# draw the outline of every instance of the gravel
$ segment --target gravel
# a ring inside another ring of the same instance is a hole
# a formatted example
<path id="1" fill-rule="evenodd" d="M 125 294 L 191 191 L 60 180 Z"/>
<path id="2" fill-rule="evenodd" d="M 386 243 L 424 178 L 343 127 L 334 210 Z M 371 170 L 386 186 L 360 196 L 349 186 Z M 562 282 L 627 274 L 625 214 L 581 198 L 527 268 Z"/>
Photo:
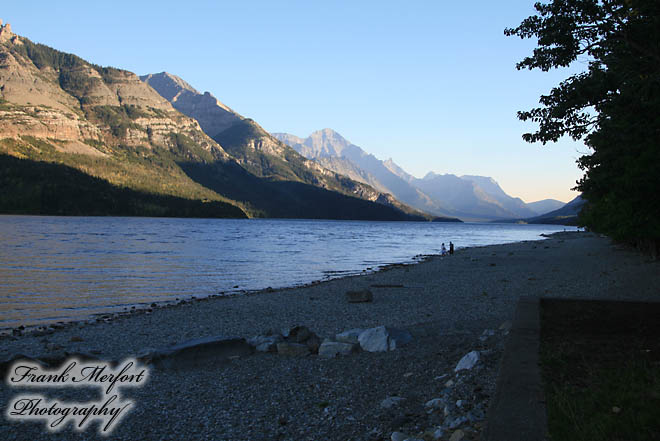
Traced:
<path id="1" fill-rule="evenodd" d="M 96 354 L 101 359 L 116 360 L 145 351 L 211 335 L 247 337 L 302 324 L 323 338 L 354 328 L 368 328 L 383 325 L 410 330 L 415 340 L 395 351 L 379 353 L 362 352 L 332 359 L 315 356 L 285 358 L 272 353 L 259 353 L 218 365 L 209 362 L 199 368 L 180 370 L 153 370 L 146 386 L 121 392 L 137 402 L 110 438 L 117 439 L 312 440 L 386 440 L 394 430 L 419 436 L 448 423 L 468 419 L 458 425 L 468 439 L 477 439 L 494 385 L 507 331 L 499 326 L 512 318 L 517 299 L 522 295 L 561 297 L 611 298 L 637 300 L 656 299 L 660 276 L 658 263 L 591 233 L 560 233 L 547 240 L 458 250 L 452 257 L 434 257 L 415 265 L 395 265 L 375 273 L 293 288 L 226 298 L 213 298 L 172 306 L 156 307 L 89 324 L 75 323 L 40 331 L 13 331 L 19 335 L 0 338 L 0 360 L 19 353 L 35 356 L 60 356 L 64 351 Z M 97 435 L 96 425 L 79 434 L 69 427 L 52 435 L 46 431 L 42 422 L 12 422 L 2 418 L 0 424 L 3 439 L 109 439 Z M 78 401 L 100 398 L 98 390 L 68 389 L 45 389 L 44 395 Z M 459 360 L 472 350 L 479 351 L 480 360 L 472 370 L 453 372 Z M 345 300 L 347 290 L 372 290 L 374 302 L 352 304 Z M 21 390 L 4 385 L 0 390 L 0 402 L 6 403 Z M 406 399 L 386 410 L 379 403 L 392 395 Z M 440 397 L 450 402 L 443 408 L 425 408 L 425 403 Z M 445 427 L 441 439 L 449 439 L 454 430 Z"/>

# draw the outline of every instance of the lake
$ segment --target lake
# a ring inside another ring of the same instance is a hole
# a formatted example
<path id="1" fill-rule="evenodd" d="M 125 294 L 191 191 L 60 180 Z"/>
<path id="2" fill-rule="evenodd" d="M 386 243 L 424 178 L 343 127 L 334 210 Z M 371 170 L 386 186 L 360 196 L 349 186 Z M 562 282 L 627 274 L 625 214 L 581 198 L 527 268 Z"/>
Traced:
<path id="1" fill-rule="evenodd" d="M 540 239 L 540 234 L 577 229 L 565 226 L 469 223 L 391 222 L 251 219 L 244 220 L 214 219 L 95 217 L 0 216 L 0 328 L 34 325 L 88 318 L 93 314 L 119 312 L 134 306 L 187 298 L 291 286 L 373 270 L 386 264 L 412 262 L 421 255 L 439 253 L 442 242 L 453 241 L 457 248 Z"/>

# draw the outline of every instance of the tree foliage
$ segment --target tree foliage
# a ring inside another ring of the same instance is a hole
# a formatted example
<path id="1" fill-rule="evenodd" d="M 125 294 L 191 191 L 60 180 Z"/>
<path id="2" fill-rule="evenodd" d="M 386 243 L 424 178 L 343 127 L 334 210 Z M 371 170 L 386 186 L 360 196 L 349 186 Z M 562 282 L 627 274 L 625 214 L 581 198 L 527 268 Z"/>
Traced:
<path id="1" fill-rule="evenodd" d="M 517 64 L 517 69 L 539 69 L 543 71 L 567 66 L 579 59 L 588 63 L 586 71 L 569 77 L 540 98 L 540 107 L 517 113 L 520 119 L 538 123 L 538 131 L 522 135 L 527 142 L 555 142 L 564 135 L 583 140 L 593 153 L 580 157 L 578 164 L 585 174 L 576 187 L 588 202 L 581 218 L 584 225 L 618 239 L 658 244 L 660 240 L 660 199 L 657 194 L 660 184 L 660 0 L 553 0 L 551 3 L 535 3 L 536 14 L 524 20 L 518 27 L 504 30 L 506 35 L 538 39 L 538 44 L 532 54 Z"/>

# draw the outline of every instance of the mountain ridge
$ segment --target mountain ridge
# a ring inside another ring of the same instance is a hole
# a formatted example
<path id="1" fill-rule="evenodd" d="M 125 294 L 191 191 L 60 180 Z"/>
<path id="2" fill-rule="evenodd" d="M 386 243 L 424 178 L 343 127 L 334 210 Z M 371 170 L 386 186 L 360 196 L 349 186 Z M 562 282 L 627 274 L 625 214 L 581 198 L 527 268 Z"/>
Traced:
<path id="1" fill-rule="evenodd" d="M 239 164 L 255 176 L 273 180 L 289 180 L 303 183 L 388 206 L 412 216 L 431 219 L 431 216 L 403 204 L 386 192 L 381 192 L 363 180 L 354 180 L 346 177 L 347 173 L 339 173 L 325 168 L 322 163 L 309 160 L 287 144 L 279 140 L 266 131 L 254 120 L 234 114 L 236 117 L 227 128 L 212 136 Z M 195 118 L 200 118 L 195 108 L 179 104 L 173 100 L 179 95 L 176 90 L 182 88 L 183 81 L 176 83 L 177 77 L 167 73 L 146 75 L 142 77 L 146 83 L 156 85 L 156 91 L 163 90 L 163 98 L 169 98 L 174 106 L 188 116 Z M 348 142 L 331 131 L 321 131 L 317 141 L 330 146 L 340 143 L 349 148 Z M 191 86 L 183 92 L 191 96 L 199 93 Z M 214 121 L 200 121 L 200 125 L 203 127 Z M 298 141 L 293 137 L 288 137 L 289 142 Z M 225 115 L 216 113 L 216 118 Z M 164 87 L 161 83 L 168 83 L 168 87 Z M 207 127 L 207 134 L 211 133 Z M 324 138 L 331 137 L 329 141 Z"/>
<path id="2" fill-rule="evenodd" d="M 314 132 L 306 138 L 274 131 L 273 136 L 290 145 L 304 156 L 340 173 L 350 174 L 355 179 L 365 182 L 381 191 L 390 193 L 399 200 L 415 208 L 438 215 L 458 217 L 467 220 L 493 220 L 538 215 L 523 200 L 507 195 L 495 180 L 489 177 L 469 175 L 460 176 L 450 175 L 440 175 L 430 171 L 421 180 L 409 174 L 391 159 L 383 161 L 347 140 L 338 133 L 328 128 Z"/>
<path id="3" fill-rule="evenodd" d="M 11 33 L 4 25 L 0 45 L 0 164 L 5 192 L 22 200 L 0 198 L 0 211 L 10 211 L 18 205 L 32 213 L 52 212 L 43 196 L 53 194 L 54 189 L 61 189 L 61 214 L 104 214 L 98 209 L 105 206 L 107 214 L 118 212 L 110 205 L 117 203 L 133 205 L 124 213 L 152 215 L 156 207 L 163 216 L 174 212 L 163 204 L 175 203 L 186 210 L 180 215 L 199 215 L 203 213 L 217 217 L 289 217 L 380 220 L 424 220 L 424 216 L 405 212 L 375 196 L 373 201 L 365 199 L 365 195 L 343 193 L 301 182 L 289 182 L 252 175 L 218 143 L 205 133 L 197 119 L 185 115 L 133 72 L 92 64 L 73 54 L 65 53 Z M 186 91 L 172 95 L 176 103 L 186 103 L 185 96 L 197 99 L 190 85 L 182 80 L 174 85 Z M 30 182 L 25 179 L 38 171 L 48 172 L 48 178 Z M 74 176 L 80 187 L 76 192 L 70 191 L 66 176 Z M 199 99 L 215 107 L 221 107 L 213 96 L 204 94 Z M 245 120 L 225 106 L 223 110 L 235 123 Z M 24 172 L 19 175 L 10 171 L 17 163 Z M 107 201 L 107 205 L 101 204 L 91 201 Z M 120 189 L 127 189 L 138 193 L 125 192 Z"/>

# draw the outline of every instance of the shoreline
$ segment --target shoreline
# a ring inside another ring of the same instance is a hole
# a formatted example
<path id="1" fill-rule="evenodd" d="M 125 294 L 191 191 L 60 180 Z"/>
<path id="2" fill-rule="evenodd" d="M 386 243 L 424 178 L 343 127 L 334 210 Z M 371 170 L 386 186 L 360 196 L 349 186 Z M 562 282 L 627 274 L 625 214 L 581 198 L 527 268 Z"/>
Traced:
<path id="1" fill-rule="evenodd" d="M 5 320 L 0 325 L 0 335 L 27 328 L 43 328 L 56 323 L 78 322 L 123 313 L 132 309 L 148 309 L 153 302 L 160 306 L 198 298 L 242 295 L 264 291 L 304 287 L 341 277 L 366 274 L 401 263 L 417 263 L 419 257 L 426 258 L 439 252 L 440 239 L 455 235 L 464 246 L 482 246 L 493 242 L 506 243 L 511 240 L 539 240 L 539 232 L 561 231 L 557 227 L 522 229 L 505 226 L 500 234 L 498 225 L 483 224 L 448 232 L 443 228 L 430 228 L 415 229 L 414 244 L 399 240 L 388 235 L 389 229 L 398 227 L 377 228 L 375 233 L 381 235 L 373 245 L 365 244 L 367 251 L 349 249 L 362 246 L 348 234 L 319 258 L 312 253 L 319 247 L 304 245 L 283 256 L 286 260 L 261 254 L 251 257 L 256 244 L 246 247 L 246 270 L 231 263 L 242 244 L 230 238 L 231 252 L 215 256 L 209 247 L 201 244 L 199 235 L 191 234 L 190 241 L 193 248 L 202 250 L 189 252 L 177 242 L 153 242 L 152 235 L 137 235 L 137 240 L 146 240 L 150 250 L 164 250 L 165 257 L 152 258 L 111 244 L 102 254 L 126 263 L 110 264 L 106 270 L 95 252 L 85 251 L 82 255 L 63 258 L 49 254 L 49 249 L 56 249 L 59 236 L 47 240 L 41 247 L 44 255 L 17 250 L 17 258 L 27 266 L 8 273 L 8 285 L 4 291 Z M 78 236 L 88 250 L 98 246 L 98 226 L 84 227 Z M 10 257 L 20 242 L 8 242 L 6 264 L 11 268 L 16 264 Z M 141 269 L 143 262 L 170 272 L 160 277 L 150 273 L 149 268 Z M 29 223 L 25 228 L 18 228 L 17 233 L 29 237 L 40 224 Z M 305 230 L 315 232 L 324 226 L 313 220 Z M 116 244 L 123 235 L 123 229 L 113 236 L 112 244 Z M 174 224 L 179 235 L 185 233 L 189 228 Z M 68 244 L 60 255 L 77 251 Z M 275 243 L 275 247 L 281 252 L 282 243 Z M 276 231 L 286 230 L 286 226 L 277 226 Z M 60 274 L 57 270 L 61 265 L 65 271 Z M 185 251 L 177 251 L 175 247 L 182 247 Z"/>
<path id="2" fill-rule="evenodd" d="M 275 297 L 282 297 L 282 300 L 295 301 L 300 299 L 286 298 L 311 291 L 333 292 L 332 299 L 334 303 L 344 303 L 343 293 L 355 286 L 361 288 L 370 288 L 376 292 L 386 292 L 398 289 L 430 290 L 433 284 L 425 283 L 398 283 L 394 285 L 390 283 L 377 283 L 376 279 L 383 280 L 404 276 L 412 269 L 442 265 L 468 259 L 472 262 L 477 262 L 479 258 L 496 257 L 496 252 L 491 256 L 487 256 L 489 250 L 505 252 L 511 255 L 522 247 L 537 249 L 539 244 L 555 242 L 560 243 L 567 239 L 590 239 L 598 241 L 610 241 L 593 233 L 581 232 L 556 232 L 535 240 L 471 247 L 458 248 L 453 256 L 427 255 L 418 255 L 413 258 L 420 260 L 404 263 L 393 263 L 378 267 L 372 271 L 323 280 L 316 280 L 302 285 L 279 288 L 268 288 L 245 292 L 213 295 L 152 304 L 141 308 L 134 306 L 130 310 L 112 313 L 101 313 L 96 317 L 27 327 L 23 329 L 7 328 L 0 330 L 0 359 L 7 354 L 6 348 L 13 346 L 12 342 L 18 342 L 65 333 L 83 333 L 87 330 L 114 324 L 121 324 L 129 327 L 143 321 L 145 325 L 158 326 L 156 319 L 169 319 L 161 316 L 180 316 L 184 310 L 191 309 L 193 314 L 207 307 L 220 310 L 224 306 L 232 307 L 232 303 L 251 303 L 251 299 L 259 299 L 269 303 L 275 303 Z M 266 324 L 265 327 L 252 329 L 252 333 L 244 334 L 219 332 L 223 335 L 248 338 L 268 329 Z M 311 300 L 328 301 L 328 298 L 310 296 Z M 309 325 L 309 323 L 293 321 L 291 325 Z M 341 286 L 339 296 L 336 293 L 335 285 Z M 360 305 L 354 305 L 355 309 L 365 309 Z M 610 248 L 622 246 L 609 244 Z M 190 338 L 202 337 L 205 335 L 196 335 Z M 489 263 L 494 268 L 498 263 Z M 511 316 L 513 310 L 513 303 L 510 309 Z M 151 348 L 155 345 L 144 345 Z M 639 255 L 640 260 L 645 258 Z"/>
<path id="3" fill-rule="evenodd" d="M 68 320 L 44 321 L 43 323 L 26 325 L 0 327 L 0 341 L 7 338 L 26 336 L 31 334 L 46 335 L 53 329 L 62 329 L 67 327 L 100 322 L 108 322 L 114 320 L 152 312 L 155 309 L 176 307 L 190 303 L 221 299 L 229 299 L 237 297 L 266 294 L 282 291 L 288 291 L 306 288 L 329 282 L 374 274 L 402 267 L 421 264 L 436 258 L 442 258 L 441 254 L 418 254 L 403 262 L 381 264 L 375 268 L 368 268 L 356 273 L 318 279 L 296 285 L 287 285 L 280 287 L 270 287 L 248 290 L 224 291 L 219 293 L 201 296 L 192 296 L 163 301 L 147 301 L 126 306 L 121 311 L 113 310 L 91 314 L 85 317 L 79 317 Z M 542 233 L 538 239 L 487 245 L 457 247 L 456 252 L 464 250 L 521 243 L 543 241 L 557 234 L 562 234 L 566 232 L 557 232 L 548 234 Z"/>
<path id="4" fill-rule="evenodd" d="M 57 360 L 68 353 L 89 354 L 100 360 L 121 360 L 147 350 L 160 349 L 191 339 L 216 336 L 245 338 L 298 325 L 306 326 L 322 339 L 350 329 L 388 326 L 410 330 L 414 341 L 389 352 L 364 352 L 331 359 L 318 356 L 288 357 L 272 353 L 257 353 L 220 364 L 206 363 L 203 368 L 163 370 L 153 368 L 147 386 L 129 392 L 138 405 L 113 433 L 113 439 L 130 440 L 136 439 L 311 440 L 335 440 L 386 441 L 396 431 L 417 435 L 448 423 L 442 408 L 428 408 L 425 403 L 446 396 L 465 405 L 449 407 L 451 418 L 474 416 L 458 425 L 466 434 L 465 440 L 477 440 L 483 426 L 483 416 L 493 392 L 506 336 L 506 322 L 511 320 L 519 296 L 657 300 L 660 279 L 659 263 L 593 233 L 561 232 L 543 240 L 459 249 L 450 257 L 430 256 L 421 263 L 393 265 L 371 274 L 344 277 L 310 285 L 222 298 L 202 299 L 90 324 L 75 324 L 47 334 L 0 338 L 0 361 L 17 354 Z M 49 440 L 53 438 L 40 423 L 19 423 L 0 418 L 0 431 L 10 439 Z M 471 372 L 455 374 L 454 369 L 461 357 L 476 349 L 482 357 Z M 345 292 L 370 288 L 374 297 L 371 303 L 347 303 Z M 8 403 L 21 389 L 0 387 L 0 403 Z M 66 427 L 57 439 L 79 439 L 80 435 Z M 66 391 L 69 400 L 81 401 L 82 391 Z M 103 439 L 93 428 L 85 432 L 85 438 Z M 394 396 L 402 399 L 391 408 L 382 404 Z M 448 440 L 454 428 L 438 439 Z"/>
<path id="5" fill-rule="evenodd" d="M 297 285 L 288 285 L 275 288 L 271 287 L 249 290 L 242 290 L 223 292 L 198 297 L 194 295 L 186 298 L 155 302 L 148 301 L 124 307 L 122 311 L 109 311 L 92 314 L 84 318 L 76 318 L 64 321 L 60 320 L 41 324 L 27 325 L 21 325 L 17 327 L 0 327 L 0 342 L 7 338 L 50 335 L 51 331 L 103 322 L 108 323 L 117 319 L 124 319 L 150 313 L 157 309 L 178 307 L 188 304 L 201 302 L 230 299 L 247 296 L 270 294 L 274 292 L 284 292 L 312 287 L 322 284 L 340 280 L 356 278 L 380 273 L 399 268 L 423 264 L 431 260 L 444 258 L 441 254 L 418 254 L 404 262 L 388 263 L 380 265 L 374 269 L 368 268 L 357 273 L 319 279 Z M 460 247 L 456 248 L 455 252 L 477 249 L 495 246 L 502 246 L 532 242 L 541 242 L 554 236 L 568 233 L 564 231 L 547 234 L 540 234 L 538 239 L 487 245 Z"/>

